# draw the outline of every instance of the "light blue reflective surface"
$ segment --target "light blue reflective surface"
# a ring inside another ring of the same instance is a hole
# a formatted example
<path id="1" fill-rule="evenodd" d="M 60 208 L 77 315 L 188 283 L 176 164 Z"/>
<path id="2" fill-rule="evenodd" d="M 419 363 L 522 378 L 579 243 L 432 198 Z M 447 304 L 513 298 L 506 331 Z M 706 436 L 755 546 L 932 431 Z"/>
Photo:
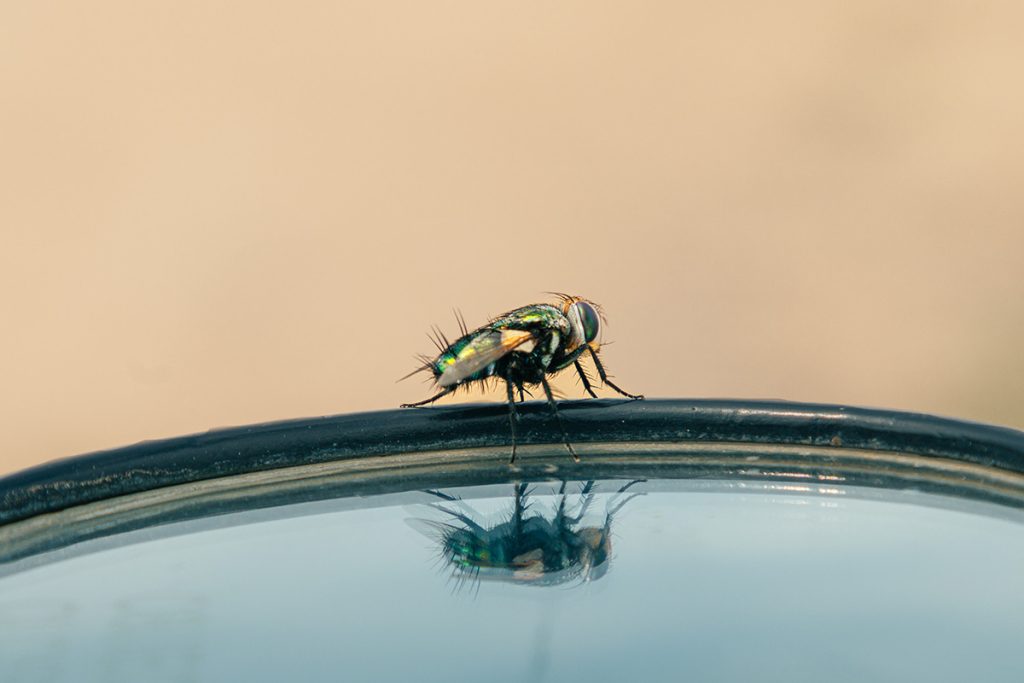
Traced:
<path id="1" fill-rule="evenodd" d="M 438 529 L 465 524 L 443 508 L 457 511 L 486 530 L 509 520 L 515 505 L 512 485 L 445 491 L 466 501 L 448 504 L 423 492 L 312 503 L 190 522 L 123 535 L 119 541 L 0 578 L 0 656 L 4 681 L 361 681 L 365 680 L 486 681 L 626 680 L 771 681 L 1024 681 L 1024 659 L 1018 646 L 1024 629 L 1024 526 L 1015 510 L 924 494 L 852 488 L 672 481 L 642 483 L 629 490 L 645 494 L 626 501 L 614 493 L 624 482 L 599 482 L 591 505 L 574 529 L 601 527 L 619 502 L 611 523 L 612 555 L 601 578 L 542 587 L 506 574 L 490 580 L 452 580 L 462 575 L 441 551 Z M 558 483 L 533 485 L 526 515 L 555 515 Z M 580 508 L 579 483 L 569 484 L 567 510 Z"/>

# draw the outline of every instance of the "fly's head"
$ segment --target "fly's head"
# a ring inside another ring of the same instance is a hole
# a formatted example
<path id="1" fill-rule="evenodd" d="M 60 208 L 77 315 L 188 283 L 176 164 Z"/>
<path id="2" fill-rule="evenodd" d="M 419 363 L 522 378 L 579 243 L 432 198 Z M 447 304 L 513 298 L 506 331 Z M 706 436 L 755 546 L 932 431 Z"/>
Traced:
<path id="1" fill-rule="evenodd" d="M 596 352 L 600 347 L 601 326 L 604 321 L 604 315 L 599 305 L 581 297 L 559 294 L 557 295 L 562 299 L 561 310 L 569 321 L 571 332 L 571 342 L 569 351 L 586 344 Z"/>
<path id="2" fill-rule="evenodd" d="M 611 555 L 610 518 L 604 528 L 588 527 L 580 530 L 576 533 L 582 544 L 579 550 L 580 558 L 580 563 L 582 567 L 581 578 L 584 582 L 588 582 L 599 579 L 605 575 L 609 567 L 608 561 Z"/>

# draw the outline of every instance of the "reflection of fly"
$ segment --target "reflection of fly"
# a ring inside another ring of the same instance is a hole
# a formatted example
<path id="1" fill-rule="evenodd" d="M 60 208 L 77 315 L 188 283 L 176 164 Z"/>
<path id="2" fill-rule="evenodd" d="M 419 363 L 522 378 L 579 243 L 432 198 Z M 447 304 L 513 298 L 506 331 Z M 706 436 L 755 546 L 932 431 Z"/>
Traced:
<path id="1" fill-rule="evenodd" d="M 547 376 L 574 365 L 586 392 L 596 399 L 590 379 L 579 360 L 588 353 L 602 382 L 629 399 L 640 399 L 644 397 L 626 392 L 610 380 L 598 356 L 600 323 L 604 319 L 597 305 L 579 297 L 560 294 L 560 305 L 536 304 L 513 310 L 470 332 L 460 318 L 461 336 L 452 344 L 437 330 L 435 341 L 440 353 L 436 358 L 422 357 L 423 366 L 415 372 L 430 372 L 441 391 L 428 399 L 402 406 L 415 407 L 431 403 L 463 386 L 493 378 L 504 379 L 506 386 L 512 436 L 512 463 L 516 456 L 516 425 L 518 414 L 515 405 L 515 394 L 523 401 L 525 386 L 539 384 L 543 387 L 548 404 L 560 427 L 565 445 L 575 461 L 579 460 L 565 433 Z"/>
<path id="2" fill-rule="evenodd" d="M 529 514 L 529 492 L 525 483 L 516 484 L 513 511 L 507 520 L 492 526 L 485 526 L 480 515 L 460 498 L 437 491 L 427 492 L 447 502 L 433 506 L 451 518 L 449 522 L 436 522 L 419 519 L 412 521 L 427 535 L 438 541 L 443 559 L 452 569 L 457 580 L 489 579 L 536 586 L 558 585 L 577 580 L 581 583 L 599 579 L 607 572 L 611 549 L 611 519 L 636 493 L 618 501 L 618 496 L 639 481 L 634 481 L 620 488 L 610 502 L 602 526 L 581 526 L 582 521 L 594 499 L 595 482 L 587 482 L 580 491 L 580 501 L 572 506 L 567 503 L 566 484 L 563 480 L 559 491 L 558 505 L 550 517 L 540 513 Z"/>

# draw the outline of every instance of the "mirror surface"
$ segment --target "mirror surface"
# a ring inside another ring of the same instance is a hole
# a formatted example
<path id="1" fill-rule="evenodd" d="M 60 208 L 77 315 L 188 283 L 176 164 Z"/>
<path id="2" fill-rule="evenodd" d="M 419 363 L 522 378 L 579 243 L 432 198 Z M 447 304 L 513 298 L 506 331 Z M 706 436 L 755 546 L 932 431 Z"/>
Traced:
<path id="1" fill-rule="evenodd" d="M 560 680 L 1024 681 L 1018 641 L 1024 630 L 1024 513 L 1014 508 L 926 493 L 839 485 L 727 480 L 605 480 L 493 485 L 323 500 L 185 521 L 86 542 L 9 566 L 0 577 L 0 655 L 6 680 L 19 681 Z"/>

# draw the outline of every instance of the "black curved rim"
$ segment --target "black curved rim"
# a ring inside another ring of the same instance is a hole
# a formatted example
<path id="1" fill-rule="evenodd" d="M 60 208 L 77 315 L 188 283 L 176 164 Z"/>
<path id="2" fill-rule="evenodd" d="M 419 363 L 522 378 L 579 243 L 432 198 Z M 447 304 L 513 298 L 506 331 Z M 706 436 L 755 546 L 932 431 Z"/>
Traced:
<path id="1" fill-rule="evenodd" d="M 568 437 L 580 449 L 582 463 L 548 455 L 545 462 L 529 458 L 517 468 L 508 468 L 507 457 L 509 438 L 508 410 L 501 404 L 468 404 L 412 410 L 394 410 L 285 421 L 233 428 L 151 442 L 54 461 L 0 479 L 0 525 L 103 500 L 190 483 L 294 467 L 432 452 L 484 451 L 488 467 L 503 467 L 507 477 L 593 476 L 595 467 L 609 460 L 595 457 L 588 464 L 587 445 L 652 444 L 698 447 L 713 445 L 819 447 L 818 463 L 827 462 L 830 453 L 885 453 L 943 459 L 1009 474 L 1024 474 L 1024 431 L 920 414 L 840 406 L 776 401 L 702 400 L 669 399 L 637 401 L 591 400 L 559 403 Z M 520 445 L 561 445 L 561 435 L 543 403 L 528 403 L 521 406 Z M 389 473 L 392 488 L 404 486 L 402 466 Z M 409 471 L 407 485 L 422 486 L 422 478 Z M 676 450 L 674 463 L 686 462 L 687 455 Z M 443 459 L 432 471 L 444 472 Z"/>

